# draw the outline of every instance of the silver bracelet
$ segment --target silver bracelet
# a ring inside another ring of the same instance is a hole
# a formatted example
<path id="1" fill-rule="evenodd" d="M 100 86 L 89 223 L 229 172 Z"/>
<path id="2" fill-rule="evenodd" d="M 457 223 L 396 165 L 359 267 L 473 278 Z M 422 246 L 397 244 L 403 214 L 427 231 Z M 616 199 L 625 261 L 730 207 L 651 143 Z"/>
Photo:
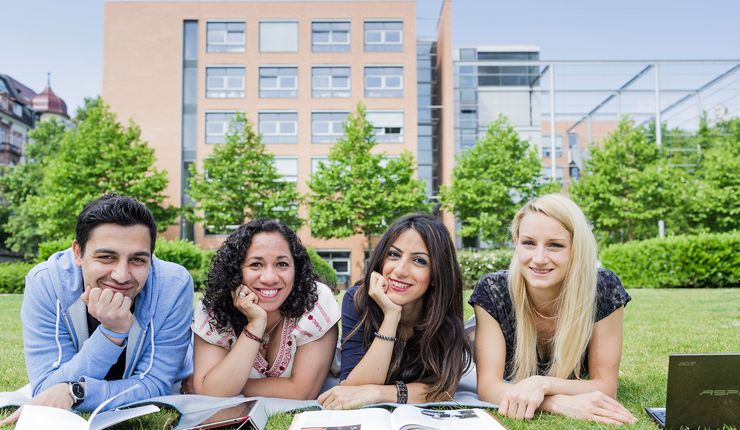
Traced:
<path id="1" fill-rule="evenodd" d="M 397 336 L 386 336 L 381 334 L 376 331 L 375 333 L 374 331 L 374 336 L 382 340 L 395 342 L 399 340 Z"/>

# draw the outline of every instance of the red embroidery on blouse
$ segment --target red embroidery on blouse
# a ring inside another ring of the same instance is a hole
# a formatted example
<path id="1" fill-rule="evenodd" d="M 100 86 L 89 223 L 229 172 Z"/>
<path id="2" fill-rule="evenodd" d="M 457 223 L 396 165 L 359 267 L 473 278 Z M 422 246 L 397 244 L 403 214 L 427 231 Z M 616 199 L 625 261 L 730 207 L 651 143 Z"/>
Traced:
<path id="1" fill-rule="evenodd" d="M 327 324 L 331 324 L 331 319 L 324 308 L 322 307 L 320 303 L 316 303 L 316 307 L 317 307 L 320 313 L 326 322 Z"/>
<path id="2" fill-rule="evenodd" d="M 290 338 L 290 334 L 296 326 L 297 322 L 295 319 L 289 317 L 286 321 L 281 332 L 280 343 L 277 356 L 271 367 L 267 368 L 269 364 L 259 351 L 257 355 L 253 367 L 262 374 L 268 377 L 280 377 L 292 359 L 292 353 L 289 342 Z"/>

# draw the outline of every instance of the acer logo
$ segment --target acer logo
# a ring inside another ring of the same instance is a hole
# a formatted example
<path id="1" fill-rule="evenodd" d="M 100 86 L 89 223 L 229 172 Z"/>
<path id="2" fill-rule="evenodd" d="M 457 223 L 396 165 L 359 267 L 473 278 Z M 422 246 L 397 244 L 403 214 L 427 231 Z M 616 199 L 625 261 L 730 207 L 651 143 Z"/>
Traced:
<path id="1" fill-rule="evenodd" d="M 694 366 L 696 362 L 697 361 L 683 361 L 678 363 L 678 366 L 682 367 L 689 366 Z"/>
<path id="2" fill-rule="evenodd" d="M 736 389 L 729 389 L 725 390 L 705 390 L 700 393 L 700 396 L 704 395 L 715 396 L 721 396 L 740 395 L 740 390 Z"/>

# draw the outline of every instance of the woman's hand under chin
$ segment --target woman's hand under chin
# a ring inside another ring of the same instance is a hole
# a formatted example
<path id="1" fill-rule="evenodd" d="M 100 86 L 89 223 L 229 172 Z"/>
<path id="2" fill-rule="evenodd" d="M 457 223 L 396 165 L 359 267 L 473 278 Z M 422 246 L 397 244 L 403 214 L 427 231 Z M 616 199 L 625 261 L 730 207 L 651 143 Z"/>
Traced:
<path id="1" fill-rule="evenodd" d="M 394 313 L 400 315 L 402 308 L 401 306 L 393 302 L 387 293 L 388 287 L 389 287 L 387 279 L 378 272 L 371 272 L 370 285 L 368 291 L 368 295 L 376 302 L 386 316 L 387 314 Z"/>
<path id="2" fill-rule="evenodd" d="M 242 313 L 246 317 L 249 324 L 252 325 L 257 324 L 261 325 L 263 330 L 265 328 L 267 320 L 267 312 L 258 304 L 259 299 L 256 293 L 255 293 L 245 285 L 242 284 L 235 290 L 232 293 L 234 307 Z"/>

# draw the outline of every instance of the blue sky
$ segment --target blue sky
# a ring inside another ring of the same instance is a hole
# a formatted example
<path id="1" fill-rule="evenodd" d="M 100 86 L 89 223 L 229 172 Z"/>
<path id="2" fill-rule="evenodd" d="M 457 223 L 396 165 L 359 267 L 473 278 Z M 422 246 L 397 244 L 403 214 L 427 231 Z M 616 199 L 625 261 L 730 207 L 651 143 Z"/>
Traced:
<path id="1" fill-rule="evenodd" d="M 733 0 L 705 0 L 701 1 L 671 0 L 558 0 L 503 1 L 483 0 L 453 0 L 453 46 L 474 45 L 538 45 L 541 49 L 541 58 L 549 60 L 582 59 L 594 60 L 611 59 L 740 59 L 740 2 Z M 3 24 L 0 28 L 0 39 L 3 49 L 0 73 L 8 74 L 37 91 L 41 91 L 45 85 L 47 72 L 52 72 L 52 87 L 67 103 L 71 114 L 86 96 L 99 95 L 102 76 L 102 0 L 9 0 L 2 3 Z M 441 0 L 416 0 L 420 27 L 424 31 L 433 30 Z"/>

